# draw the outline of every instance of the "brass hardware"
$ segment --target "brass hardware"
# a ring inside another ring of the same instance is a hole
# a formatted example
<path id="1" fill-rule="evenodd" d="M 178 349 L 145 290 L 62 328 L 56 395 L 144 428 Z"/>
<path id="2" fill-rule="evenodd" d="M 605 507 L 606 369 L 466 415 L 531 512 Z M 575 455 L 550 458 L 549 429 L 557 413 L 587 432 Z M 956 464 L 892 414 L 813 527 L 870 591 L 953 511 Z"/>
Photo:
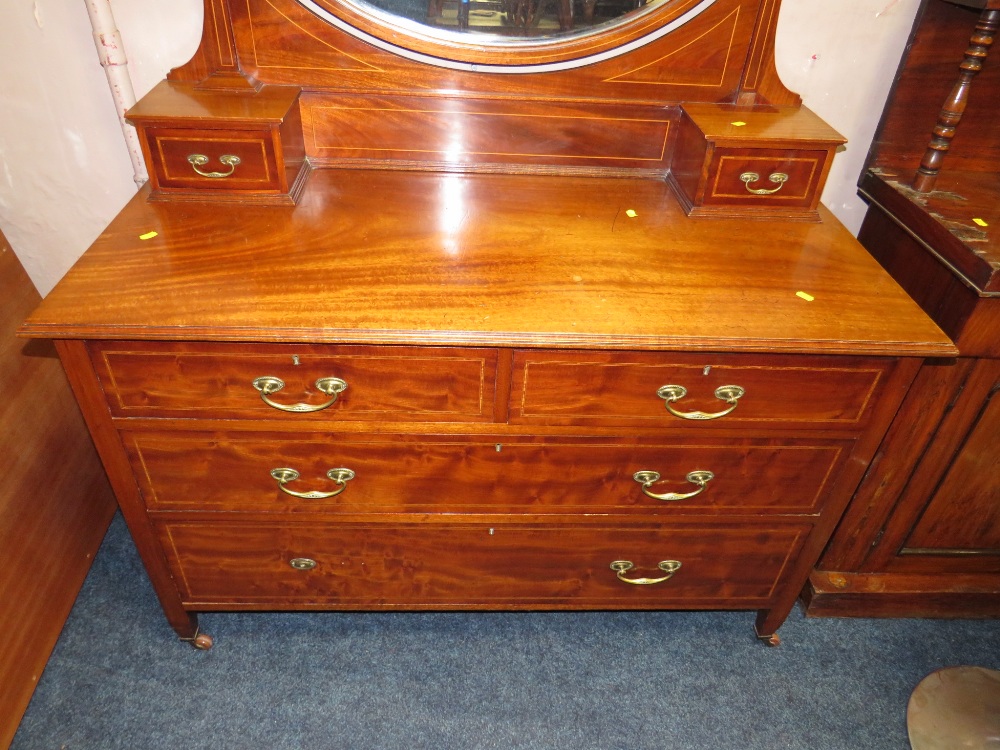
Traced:
<path id="1" fill-rule="evenodd" d="M 673 415 L 683 419 L 692 420 L 710 420 L 720 418 L 730 413 L 736 408 L 738 400 L 745 395 L 745 389 L 736 385 L 728 385 L 717 388 L 714 392 L 715 397 L 730 404 L 730 407 L 720 412 L 708 413 L 700 411 L 680 412 L 674 409 L 671 404 L 686 396 L 687 391 L 683 386 L 675 385 L 664 385 L 657 390 L 657 396 L 664 399 L 667 410 Z"/>
<path id="2" fill-rule="evenodd" d="M 263 376 L 255 379 L 252 384 L 255 389 L 259 391 L 262 399 L 265 403 L 274 408 L 282 411 L 294 413 L 308 413 L 320 411 L 329 407 L 336 402 L 340 393 L 347 389 L 347 384 L 344 380 L 334 377 L 321 378 L 315 381 L 315 387 L 321 392 L 332 397 L 327 402 L 317 405 L 302 403 L 287 405 L 281 404 L 269 399 L 270 395 L 284 388 L 285 384 L 281 379 L 273 376 Z"/>
<path id="3" fill-rule="evenodd" d="M 714 474 L 709 471 L 698 470 L 690 472 L 685 476 L 687 481 L 698 486 L 697 490 L 687 493 L 675 493 L 655 494 L 648 489 L 662 477 L 657 471 L 642 470 L 635 473 L 632 478 L 642 485 L 642 490 L 644 494 L 651 498 L 664 501 L 676 501 L 685 500 L 699 495 L 706 489 L 708 482 L 714 479 Z"/>
<path id="4" fill-rule="evenodd" d="M 312 491 L 304 492 L 299 492 L 288 489 L 285 485 L 290 482 L 297 480 L 300 476 L 299 472 L 290 468 L 276 468 L 271 470 L 270 475 L 278 482 L 278 486 L 281 491 L 291 496 L 304 499 L 327 499 L 338 495 L 346 489 L 347 483 L 355 477 L 355 473 L 351 470 L 346 468 L 331 469 L 326 472 L 326 476 L 337 484 L 338 488 L 329 492 Z"/>
<path id="5" fill-rule="evenodd" d="M 661 583 L 670 579 L 681 567 L 681 562 L 676 560 L 665 560 L 658 563 L 658 567 L 668 575 L 658 578 L 627 578 L 624 574 L 633 568 L 634 564 L 631 561 L 619 560 L 611 563 L 610 568 L 615 571 L 619 580 L 626 583 L 637 585 L 649 585 Z"/>
<path id="6" fill-rule="evenodd" d="M 289 565 L 296 570 L 305 571 L 313 569 L 317 566 L 317 562 L 315 560 L 308 558 L 293 558 L 289 561 Z"/>
<path id="7" fill-rule="evenodd" d="M 204 171 L 199 168 L 209 163 L 209 157 L 202 154 L 191 154 L 186 158 L 196 173 L 204 177 L 211 178 L 225 178 L 230 176 L 234 173 L 236 166 L 240 164 L 241 160 L 238 156 L 229 154 L 220 156 L 219 161 L 230 168 L 228 172 Z"/>
<path id="8" fill-rule="evenodd" d="M 768 180 L 772 183 L 778 184 L 776 188 L 770 189 L 761 188 L 757 189 L 750 188 L 750 183 L 756 182 L 760 180 L 760 175 L 755 172 L 749 171 L 741 174 L 739 178 L 744 184 L 747 191 L 752 194 L 757 195 L 769 195 L 778 192 L 789 179 L 789 175 L 782 172 L 775 172 L 768 176 Z"/>

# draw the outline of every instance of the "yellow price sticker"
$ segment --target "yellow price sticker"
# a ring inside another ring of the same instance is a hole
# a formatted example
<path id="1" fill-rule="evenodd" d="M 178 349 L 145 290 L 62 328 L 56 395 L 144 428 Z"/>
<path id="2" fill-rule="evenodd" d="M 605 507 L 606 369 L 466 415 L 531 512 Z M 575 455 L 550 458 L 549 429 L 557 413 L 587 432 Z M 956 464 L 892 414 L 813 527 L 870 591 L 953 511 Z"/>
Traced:
<path id="1" fill-rule="evenodd" d="M 973 218 L 973 222 L 979 226 L 982 227 L 987 227 L 989 226 L 988 222 L 980 218 Z"/>
<path id="2" fill-rule="evenodd" d="M 632 209 L 628 209 L 625 213 L 630 218 L 634 218 L 638 215 L 636 211 Z"/>
<path id="3" fill-rule="evenodd" d="M 796 292 L 796 296 L 808 302 L 814 301 L 815 297 L 814 296 L 803 291 Z"/>
<path id="4" fill-rule="evenodd" d="M 743 121 L 735 121 L 730 123 L 732 124 L 730 125 L 737 127 L 742 127 L 746 125 L 747 123 Z"/>
<path id="5" fill-rule="evenodd" d="M 146 233 L 139 236 L 139 240 L 148 240 L 154 238 L 159 234 L 155 231 L 151 231 Z"/>

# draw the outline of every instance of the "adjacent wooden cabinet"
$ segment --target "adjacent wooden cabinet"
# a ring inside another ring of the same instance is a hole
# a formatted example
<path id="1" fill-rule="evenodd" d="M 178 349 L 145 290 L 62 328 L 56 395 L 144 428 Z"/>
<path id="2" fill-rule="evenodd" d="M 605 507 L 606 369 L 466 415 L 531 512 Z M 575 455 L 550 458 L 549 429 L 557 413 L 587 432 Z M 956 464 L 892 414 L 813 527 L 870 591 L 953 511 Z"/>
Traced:
<path id="1" fill-rule="evenodd" d="M 1000 227 L 1000 112 L 995 95 L 1000 85 L 1000 59 L 989 50 L 1000 23 L 1000 4 L 980 1 L 955 3 L 927 0 L 921 10 L 860 187 L 872 204 L 859 236 L 865 246 L 959 345 L 960 358 L 925 363 L 807 588 L 808 612 L 814 615 L 997 616 L 1000 612 L 1000 245 L 995 236 Z"/>
<path id="2" fill-rule="evenodd" d="M 5 385 L 5 396 L 0 405 L 0 453 L 5 461 L 0 491 L 0 630 L 3 634 L 0 668 L 0 748 L 8 748 L 115 511 L 114 498 L 51 343 L 15 339 L 16 329 L 41 299 L 4 236 L 0 232 L 0 292 L 5 303 L 0 318 L 0 376 Z"/>
<path id="3" fill-rule="evenodd" d="M 744 609 L 757 611 L 757 636 L 772 644 L 925 358 L 954 356 L 953 343 L 817 201 L 839 136 L 801 106 L 774 74 L 772 41 L 778 5 L 770 0 L 671 1 L 647 6 L 601 33 L 518 45 L 461 44 L 381 26 L 350 3 L 207 1 L 205 39 L 194 59 L 129 114 L 145 131 L 151 169 L 184 167 L 184 152 L 153 150 L 161 122 L 191 130 L 190 143 L 234 127 L 234 113 L 287 113 L 266 123 L 272 144 L 303 144 L 308 176 L 300 193 L 275 202 L 272 185 L 245 194 L 240 163 L 221 176 L 188 175 L 180 195 L 156 181 L 133 199 L 22 327 L 27 337 L 54 338 L 164 611 L 181 638 L 209 647 L 196 619 L 201 611 L 255 609 Z M 768 188 L 745 176 L 757 162 Z M 689 211 L 684 192 L 712 211 Z M 285 127 L 301 120 L 301 140 Z"/>

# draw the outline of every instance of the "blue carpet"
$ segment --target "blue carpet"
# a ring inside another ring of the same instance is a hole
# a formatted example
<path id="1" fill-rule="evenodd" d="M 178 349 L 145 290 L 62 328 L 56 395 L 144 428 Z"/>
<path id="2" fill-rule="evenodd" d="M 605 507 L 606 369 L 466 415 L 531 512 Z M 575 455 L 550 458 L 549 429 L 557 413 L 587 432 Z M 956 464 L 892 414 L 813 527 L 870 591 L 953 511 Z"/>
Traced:
<path id="1" fill-rule="evenodd" d="M 796 610 L 781 630 L 783 646 L 769 649 L 754 640 L 751 612 L 583 613 L 373 613 L 205 614 L 202 629 L 215 636 L 215 649 L 201 653 L 179 642 L 166 624 L 120 517 L 113 524 L 11 747 L 15 750 L 200 750 L 447 750 L 779 750 L 906 750 L 905 707 L 910 691 L 923 676 L 939 667 L 969 663 L 1000 669 L 1000 623 L 989 621 L 806 619 Z"/>

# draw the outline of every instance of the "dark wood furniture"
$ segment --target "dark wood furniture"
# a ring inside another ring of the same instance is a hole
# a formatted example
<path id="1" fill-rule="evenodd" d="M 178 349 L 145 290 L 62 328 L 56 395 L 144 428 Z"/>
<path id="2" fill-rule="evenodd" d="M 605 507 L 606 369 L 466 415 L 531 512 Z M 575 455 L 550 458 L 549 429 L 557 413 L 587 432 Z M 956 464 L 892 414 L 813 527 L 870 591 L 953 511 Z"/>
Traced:
<path id="1" fill-rule="evenodd" d="M 961 353 L 958 359 L 927 362 L 920 373 L 807 589 L 808 611 L 811 615 L 992 616 L 1000 615 L 1000 242 L 1000 111 L 995 94 L 1000 88 L 1000 55 L 989 50 L 1000 19 L 1000 3 L 926 1 L 921 9 L 860 188 L 871 204 L 859 237 L 865 246 L 957 343 Z"/>
<path id="2" fill-rule="evenodd" d="M 348 3 L 209 0 L 204 42 L 193 60 L 132 113 L 147 137 L 169 99 L 209 100 L 211 113 L 228 113 L 275 87 L 296 87 L 309 174 L 295 205 L 261 205 L 239 185 L 203 190 L 203 201 L 173 200 L 152 184 L 129 204 L 25 324 L 23 335 L 54 338 L 166 615 L 178 634 L 204 648 L 212 642 L 197 630 L 197 611 L 249 609 L 757 609 L 757 635 L 772 644 L 925 356 L 953 356 L 954 345 L 817 201 L 829 152 L 840 137 L 802 111 L 774 74 L 772 41 L 778 6 L 769 0 L 675 0 L 645 10 L 605 33 L 502 48 L 397 30 Z M 678 136 L 684 116 L 703 126 L 702 105 L 723 102 L 726 116 L 761 138 L 714 144 L 741 160 L 768 154 L 767 171 L 789 173 L 785 189 L 726 207 L 729 218 L 689 218 L 667 178 L 681 160 L 703 182 L 715 167 L 694 135 Z M 232 131 L 230 117 L 191 121 L 192 150 L 208 154 L 196 141 Z M 795 171 L 803 151 L 816 168 Z"/>
<path id="3" fill-rule="evenodd" d="M 15 339 L 15 330 L 39 301 L 39 296 L 4 236 L 0 232 L 0 295 L 4 301 L 0 324 L 0 379 L 6 385 L 0 406 L 0 453 L 4 458 L 4 473 L 0 488 L 0 629 L 4 641 L 0 654 L 0 745 L 4 749 L 11 741 L 115 511 L 114 498 L 51 343 Z"/>

